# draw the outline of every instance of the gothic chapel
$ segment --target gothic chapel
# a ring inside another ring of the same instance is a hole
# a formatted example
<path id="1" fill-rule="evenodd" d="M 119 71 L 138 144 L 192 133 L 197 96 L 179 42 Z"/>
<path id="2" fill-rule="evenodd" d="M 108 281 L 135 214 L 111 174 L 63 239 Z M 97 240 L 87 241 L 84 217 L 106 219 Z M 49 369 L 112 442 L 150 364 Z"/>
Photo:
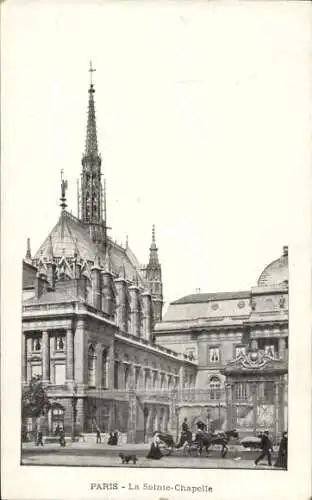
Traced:
<path id="1" fill-rule="evenodd" d="M 88 94 L 88 113 L 86 139 L 82 162 L 81 182 L 78 188 L 78 213 L 76 217 L 67 211 L 66 194 L 67 182 L 61 177 L 61 209 L 58 221 L 37 252 L 32 257 L 29 238 L 23 265 L 22 342 L 22 385 L 27 385 L 35 374 L 41 376 L 51 404 L 48 412 L 39 419 L 26 419 L 22 422 L 24 431 L 31 435 L 40 427 L 46 437 L 53 436 L 57 428 L 62 428 L 70 439 L 86 439 L 98 429 L 104 434 L 117 430 L 126 442 L 145 442 L 155 430 L 170 432 L 177 440 L 183 418 L 187 417 L 192 431 L 200 418 L 208 427 L 222 429 L 238 428 L 240 436 L 253 435 L 267 428 L 276 441 L 287 428 L 288 360 L 288 248 L 284 247 L 282 255 L 267 266 L 261 274 L 255 287 L 240 292 L 202 293 L 185 296 L 171 303 L 163 319 L 163 286 L 154 225 L 148 264 L 141 265 L 127 244 L 121 247 L 107 235 L 106 196 L 102 172 L 102 162 L 98 147 L 94 97 L 95 89 L 91 78 Z"/>
<path id="2" fill-rule="evenodd" d="M 94 94 L 96 94 L 92 80 L 88 91 L 88 113 L 86 139 L 82 162 L 81 182 L 78 195 L 78 218 L 67 211 L 66 196 L 67 182 L 61 178 L 61 211 L 58 221 L 35 255 L 31 255 L 29 239 L 23 264 L 22 361 L 23 384 L 27 384 L 35 374 L 40 374 L 52 403 L 51 411 L 41 421 L 40 425 L 45 434 L 53 434 L 57 426 L 63 427 L 67 435 L 93 432 L 97 429 L 106 432 L 117 429 L 131 441 L 142 440 L 157 427 L 167 430 L 174 425 L 175 415 L 170 411 L 169 395 L 179 384 L 184 369 L 195 382 L 196 364 L 187 357 L 156 344 L 153 332 L 155 323 L 162 320 L 163 297 L 161 271 L 153 226 L 149 261 L 146 266 L 140 265 L 127 243 L 125 248 L 113 241 L 107 234 L 105 192 L 101 168 L 102 160 L 98 149 Z M 34 431 L 34 422 L 27 421 L 29 433 Z M 150 389 L 155 389 L 155 397 L 149 398 Z"/>

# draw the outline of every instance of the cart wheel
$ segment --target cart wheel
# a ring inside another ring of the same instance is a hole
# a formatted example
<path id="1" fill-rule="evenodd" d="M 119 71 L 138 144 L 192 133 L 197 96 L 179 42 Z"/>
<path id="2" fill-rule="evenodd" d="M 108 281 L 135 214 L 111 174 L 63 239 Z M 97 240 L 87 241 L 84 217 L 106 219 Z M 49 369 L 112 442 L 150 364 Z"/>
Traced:
<path id="1" fill-rule="evenodd" d="M 192 444 L 189 448 L 189 455 L 195 457 L 195 456 L 199 456 L 199 448 L 196 446 L 192 446 Z"/>
<path id="2" fill-rule="evenodd" d="M 160 444 L 160 449 L 163 456 L 169 456 L 172 452 L 172 447 L 169 447 L 166 443 L 162 442 Z"/>

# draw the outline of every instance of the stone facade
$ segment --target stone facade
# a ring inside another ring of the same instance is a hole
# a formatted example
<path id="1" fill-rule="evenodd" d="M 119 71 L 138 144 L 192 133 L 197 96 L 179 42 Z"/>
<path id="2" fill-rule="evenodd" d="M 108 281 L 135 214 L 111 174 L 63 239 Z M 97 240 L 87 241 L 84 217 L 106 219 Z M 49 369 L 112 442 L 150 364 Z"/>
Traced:
<path id="1" fill-rule="evenodd" d="M 216 428 L 230 428 L 237 427 L 241 434 L 254 434 L 266 428 L 270 430 L 276 440 L 287 427 L 288 319 L 288 248 L 284 247 L 282 256 L 265 268 L 258 281 L 257 286 L 248 291 L 211 294 L 196 294 L 181 298 L 170 305 L 162 322 L 156 325 L 156 337 L 157 343 L 174 350 L 191 356 L 198 364 L 195 390 L 187 407 L 184 401 L 185 395 L 180 403 L 181 418 L 186 416 L 193 424 L 199 419 L 204 419 L 210 425 Z M 246 362 L 251 354 L 256 360 L 252 366 Z"/>

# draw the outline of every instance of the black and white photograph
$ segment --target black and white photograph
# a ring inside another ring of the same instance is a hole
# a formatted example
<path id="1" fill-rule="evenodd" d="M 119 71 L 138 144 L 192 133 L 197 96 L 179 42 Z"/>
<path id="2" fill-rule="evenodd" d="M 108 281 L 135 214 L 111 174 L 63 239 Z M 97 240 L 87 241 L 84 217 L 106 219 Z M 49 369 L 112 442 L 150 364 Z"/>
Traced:
<path id="1" fill-rule="evenodd" d="M 311 195 L 306 194 L 311 156 L 311 100 L 309 105 L 311 38 L 306 2 L 278 2 L 270 9 L 267 2 L 101 2 L 97 4 L 9 2 L 5 5 L 3 79 L 5 132 L 3 201 L 6 205 L 5 225 L 10 229 L 6 256 L 17 264 L 5 267 L 4 276 L 17 300 L 13 315 L 14 330 L 5 331 L 5 355 L 12 356 L 4 368 L 10 395 L 15 397 L 14 432 L 17 466 L 29 488 L 38 472 L 42 484 L 56 473 L 91 474 L 83 499 L 110 489 L 133 498 L 194 498 L 194 493 L 212 498 L 228 498 L 227 480 L 241 482 L 244 472 L 258 483 L 249 498 L 269 498 L 269 480 L 278 499 L 291 499 L 290 490 L 284 495 L 277 485 L 289 482 L 291 462 L 304 471 L 310 460 L 298 461 L 288 442 L 288 432 L 297 450 L 309 446 L 309 380 L 307 353 L 310 347 L 303 318 L 310 294 L 299 289 L 310 281 L 296 280 L 295 273 L 310 274 L 308 246 L 303 217 L 308 215 Z M 224 474 L 218 493 L 211 478 L 215 471 Z M 39 498 L 26 490 L 19 498 Z M 62 498 L 57 494 L 41 498 Z"/>

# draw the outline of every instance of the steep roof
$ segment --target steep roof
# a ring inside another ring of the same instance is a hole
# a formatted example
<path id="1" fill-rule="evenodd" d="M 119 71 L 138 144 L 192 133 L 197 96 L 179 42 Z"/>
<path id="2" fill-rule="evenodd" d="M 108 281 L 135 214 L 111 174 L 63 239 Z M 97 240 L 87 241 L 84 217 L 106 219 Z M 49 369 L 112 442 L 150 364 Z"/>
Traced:
<path id="1" fill-rule="evenodd" d="M 47 258 L 52 240 L 53 254 L 54 258 L 63 258 L 61 257 L 72 258 L 76 252 L 80 258 L 89 262 L 94 262 L 95 256 L 99 255 L 102 264 L 105 259 L 104 252 L 97 248 L 96 244 L 92 240 L 89 235 L 88 226 L 84 225 L 81 221 L 63 209 L 57 223 L 34 256 L 34 260 Z M 111 261 L 112 272 L 117 275 L 122 265 L 125 267 L 126 277 L 131 282 L 136 273 L 140 269 L 140 265 L 133 253 L 130 249 L 126 249 L 114 242 L 109 237 L 108 242 L 108 248 Z M 143 278 L 138 272 L 140 283 L 143 283 Z"/>

